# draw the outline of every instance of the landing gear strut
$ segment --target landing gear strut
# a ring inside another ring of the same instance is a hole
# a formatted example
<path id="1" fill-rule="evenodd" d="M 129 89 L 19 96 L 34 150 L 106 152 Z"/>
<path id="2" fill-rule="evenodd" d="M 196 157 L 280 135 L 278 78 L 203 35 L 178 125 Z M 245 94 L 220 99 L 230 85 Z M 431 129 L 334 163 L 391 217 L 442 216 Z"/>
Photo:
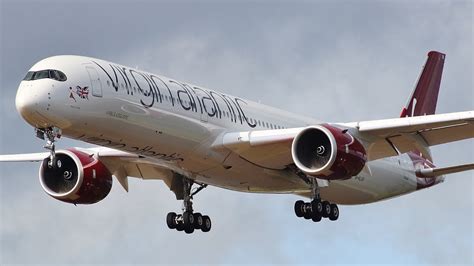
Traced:
<path id="1" fill-rule="evenodd" d="M 204 232 L 209 232 L 211 228 L 211 220 L 209 216 L 198 213 L 194 213 L 192 200 L 194 196 L 208 185 L 200 185 L 196 190 L 192 191 L 193 181 L 183 176 L 179 176 L 183 185 L 183 203 L 182 214 L 177 214 L 173 212 L 168 213 L 166 219 L 167 224 L 170 229 L 175 229 L 178 231 L 185 231 L 185 233 L 190 234 L 199 229 Z"/>
<path id="2" fill-rule="evenodd" d="M 61 129 L 54 127 L 50 127 L 48 128 L 44 128 L 42 129 L 36 128 L 35 131 L 37 137 L 44 140 L 46 139 L 46 143 L 44 146 L 44 148 L 50 151 L 50 159 L 48 163 L 49 168 L 53 168 L 57 166 L 59 167 L 61 166 L 56 164 L 61 162 L 56 162 L 55 143 L 56 139 L 60 138 L 62 134 Z"/>
<path id="3" fill-rule="evenodd" d="M 305 202 L 301 200 L 296 201 L 294 207 L 295 213 L 297 217 L 303 217 L 308 220 L 310 219 L 314 221 L 314 222 L 318 222 L 322 220 L 322 218 L 328 218 L 332 221 L 338 220 L 339 216 L 339 211 L 338 206 L 327 201 L 321 201 L 319 187 L 316 178 L 311 178 L 312 198 L 312 202 Z"/>

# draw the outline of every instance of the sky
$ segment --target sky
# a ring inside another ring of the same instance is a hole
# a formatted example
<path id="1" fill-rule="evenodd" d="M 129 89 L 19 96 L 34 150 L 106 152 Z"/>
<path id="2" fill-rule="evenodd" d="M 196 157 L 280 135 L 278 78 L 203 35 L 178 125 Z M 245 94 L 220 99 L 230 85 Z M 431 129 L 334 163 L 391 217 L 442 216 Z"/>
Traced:
<path id="1" fill-rule="evenodd" d="M 410 94 L 429 51 L 437 50 L 447 54 L 436 113 L 474 110 L 473 63 L 473 3 L 469 1 L 231 1 L 12 1 L 0 0 L 0 154 L 42 151 L 43 142 L 34 137 L 33 129 L 17 114 L 14 103 L 18 84 L 32 65 L 45 57 L 62 54 L 72 54 L 96 57 L 228 93 L 329 122 L 345 122 L 398 117 Z M 161 181 L 131 179 L 128 194 L 115 182 L 110 196 L 98 204 L 77 207 L 54 200 L 42 191 L 37 177 L 39 165 L 34 163 L 0 163 L 0 264 L 109 264 L 113 263 L 192 264 L 434 264 L 473 264 L 473 218 L 474 200 L 472 171 L 447 176 L 445 183 L 429 189 L 377 203 L 355 206 L 340 206 L 341 216 L 337 222 L 324 221 L 317 224 L 294 217 L 293 205 L 299 196 L 249 194 L 208 187 L 194 199 L 194 207 L 212 217 L 212 232 L 188 235 L 167 229 L 165 219 L 167 212 L 180 210 L 181 204 Z M 432 148 L 436 165 L 443 166 L 474 162 L 474 143 L 469 140 Z M 63 138 L 58 144 L 59 148 L 90 145 Z"/>

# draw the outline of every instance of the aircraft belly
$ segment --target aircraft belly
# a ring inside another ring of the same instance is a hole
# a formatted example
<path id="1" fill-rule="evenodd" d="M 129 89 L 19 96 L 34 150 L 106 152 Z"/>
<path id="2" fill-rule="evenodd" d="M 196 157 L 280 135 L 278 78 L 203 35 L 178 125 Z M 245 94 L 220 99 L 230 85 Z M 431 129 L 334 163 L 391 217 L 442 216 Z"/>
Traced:
<path id="1" fill-rule="evenodd" d="M 309 186 L 305 183 L 292 172 L 288 170 L 276 170 L 259 167 L 245 160 L 234 154 L 232 154 L 225 160 L 224 164 L 198 173 L 201 177 L 203 182 L 216 186 L 228 189 L 247 192 L 264 193 L 296 193 L 309 190 Z"/>
<path id="2" fill-rule="evenodd" d="M 408 169 L 403 168 L 403 162 L 399 162 L 399 157 L 391 157 L 384 159 L 369 162 L 359 175 L 348 180 L 335 181 L 331 182 L 329 186 L 321 189 L 321 195 L 324 199 L 341 204 L 362 204 L 374 202 L 389 198 L 398 196 L 416 191 L 416 178 L 409 173 Z"/>

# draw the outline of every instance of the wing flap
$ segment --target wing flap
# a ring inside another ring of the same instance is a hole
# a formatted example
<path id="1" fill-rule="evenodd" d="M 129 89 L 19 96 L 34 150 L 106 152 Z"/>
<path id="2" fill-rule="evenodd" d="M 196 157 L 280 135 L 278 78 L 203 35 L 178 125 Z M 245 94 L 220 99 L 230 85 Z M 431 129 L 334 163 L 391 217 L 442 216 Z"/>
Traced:
<path id="1" fill-rule="evenodd" d="M 446 143 L 457 141 L 474 137 L 474 121 L 463 123 L 444 127 L 436 128 L 424 131 L 420 133 L 426 141 L 430 146 Z"/>

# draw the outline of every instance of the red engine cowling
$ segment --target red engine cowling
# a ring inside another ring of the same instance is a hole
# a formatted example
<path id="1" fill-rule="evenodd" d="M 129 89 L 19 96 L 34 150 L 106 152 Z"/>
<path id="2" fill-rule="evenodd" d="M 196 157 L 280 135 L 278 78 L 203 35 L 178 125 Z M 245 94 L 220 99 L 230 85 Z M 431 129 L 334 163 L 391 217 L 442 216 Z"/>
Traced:
<path id="1" fill-rule="evenodd" d="M 76 204 L 91 204 L 99 202 L 109 194 L 112 186 L 112 175 L 102 162 L 91 156 L 83 152 L 74 149 L 70 149 L 56 152 L 56 158 L 55 167 L 51 167 L 47 164 L 50 160 L 49 157 L 43 160 L 40 168 L 39 177 L 42 188 L 46 193 L 56 199 L 66 202 Z"/>
<path id="2" fill-rule="evenodd" d="M 294 139 L 292 145 L 292 157 L 295 164 L 300 170 L 309 175 L 328 180 L 347 179 L 358 174 L 363 168 L 367 160 L 366 152 L 362 144 L 345 130 L 325 124 L 308 127 L 301 131 Z"/>

